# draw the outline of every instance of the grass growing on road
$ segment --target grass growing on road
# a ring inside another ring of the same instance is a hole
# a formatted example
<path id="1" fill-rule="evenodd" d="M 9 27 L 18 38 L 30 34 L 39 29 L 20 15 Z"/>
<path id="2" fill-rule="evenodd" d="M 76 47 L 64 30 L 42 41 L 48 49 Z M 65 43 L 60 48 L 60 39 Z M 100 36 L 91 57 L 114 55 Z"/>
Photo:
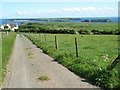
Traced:
<path id="1" fill-rule="evenodd" d="M 63 65 L 76 74 L 89 80 L 93 83 L 101 87 L 106 88 L 112 88 L 117 87 L 117 86 L 119 83 L 119 73 L 116 67 L 113 71 L 110 71 L 106 70 L 107 65 L 109 64 L 117 57 L 118 53 L 118 36 L 116 35 L 68 35 L 58 34 L 56 35 L 58 40 L 58 49 L 55 49 L 55 35 L 53 34 L 46 34 L 46 40 L 44 34 L 38 35 L 37 33 L 36 35 L 32 34 L 29 34 L 27 35 L 30 40 L 40 48 L 43 49 L 43 52 L 50 55 L 51 56 L 57 61 Z M 75 44 L 74 38 L 76 37 L 78 41 L 79 56 L 80 57 L 76 58 L 75 51 Z"/>
<path id="2" fill-rule="evenodd" d="M 2 78 L 4 78 L 6 74 L 6 69 L 8 62 L 9 59 L 12 53 L 13 48 L 16 36 L 16 33 L 12 32 L 10 32 L 9 35 L 7 35 L 4 33 L 3 32 L 2 43 Z"/>
<path id="3" fill-rule="evenodd" d="M 35 58 L 32 56 L 34 55 L 31 50 L 31 48 L 26 48 L 23 50 L 27 51 L 29 59 Z"/>
<path id="4" fill-rule="evenodd" d="M 38 78 L 38 79 L 42 81 L 47 81 L 51 79 L 47 76 L 43 76 L 45 75 L 41 76 Z"/>
<path id="5" fill-rule="evenodd" d="M 28 55 L 29 59 L 33 59 L 34 57 L 33 58 L 33 54 L 30 50 L 28 53 Z"/>

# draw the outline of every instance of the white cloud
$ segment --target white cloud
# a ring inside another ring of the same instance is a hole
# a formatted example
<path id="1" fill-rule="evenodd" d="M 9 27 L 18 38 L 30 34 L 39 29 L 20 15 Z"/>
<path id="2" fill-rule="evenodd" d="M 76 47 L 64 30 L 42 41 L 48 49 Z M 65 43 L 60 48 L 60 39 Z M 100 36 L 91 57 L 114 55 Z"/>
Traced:
<path id="1" fill-rule="evenodd" d="M 29 14 L 27 12 L 23 11 L 18 11 L 17 14 L 20 15 L 24 15 Z"/>
<path id="2" fill-rule="evenodd" d="M 55 9 L 53 9 L 51 10 L 46 11 L 43 13 L 60 13 L 62 11 L 58 9 L 59 10 Z"/>
<path id="3" fill-rule="evenodd" d="M 97 16 L 110 15 L 108 16 L 112 15 L 110 16 L 114 15 L 112 16 L 117 16 L 117 8 L 102 7 L 101 8 L 97 7 L 71 7 L 69 8 L 64 8 L 57 10 L 50 10 L 47 12 L 52 13 L 59 13 L 67 15 L 75 15 L 80 16 L 84 15 L 89 16 L 96 15 Z"/>
<path id="4" fill-rule="evenodd" d="M 70 11 L 74 12 L 78 12 L 91 11 L 96 11 L 98 9 L 94 7 L 73 7 L 71 8 L 63 8 L 63 11 L 68 11 L 72 12 Z"/>
<path id="5" fill-rule="evenodd" d="M 94 16 L 92 17 L 103 16 L 117 16 L 118 15 L 117 12 L 118 12 L 117 8 L 102 7 L 70 7 L 68 8 L 55 9 L 51 9 L 46 11 L 39 12 L 41 11 L 28 12 L 24 11 L 18 11 L 17 14 L 20 15 L 24 15 L 25 17 L 25 15 L 29 16 L 27 15 L 31 16 L 29 15 L 34 16 L 38 16 L 42 17 L 47 16 L 45 17 L 49 16 L 48 17 L 52 16 L 57 17 L 55 16 L 60 17 L 65 17 L 66 16 L 73 17 L 71 16 L 76 17 L 80 17 L 87 16 L 85 17 L 90 17 Z"/>

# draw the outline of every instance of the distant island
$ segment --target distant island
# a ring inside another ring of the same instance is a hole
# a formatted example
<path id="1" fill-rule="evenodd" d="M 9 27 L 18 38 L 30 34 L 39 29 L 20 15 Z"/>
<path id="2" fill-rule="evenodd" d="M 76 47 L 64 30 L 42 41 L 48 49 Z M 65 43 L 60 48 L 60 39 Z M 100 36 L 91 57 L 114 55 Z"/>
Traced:
<path id="1" fill-rule="evenodd" d="M 81 22 L 113 22 L 109 19 L 94 19 L 90 20 L 85 20 Z"/>
<path id="2" fill-rule="evenodd" d="M 92 20 L 87 19 L 75 18 L 31 18 L 27 19 L 8 19 L 11 21 L 37 21 L 50 22 L 69 22 L 73 21 L 86 22 L 113 22 L 109 19 L 90 19 Z"/>

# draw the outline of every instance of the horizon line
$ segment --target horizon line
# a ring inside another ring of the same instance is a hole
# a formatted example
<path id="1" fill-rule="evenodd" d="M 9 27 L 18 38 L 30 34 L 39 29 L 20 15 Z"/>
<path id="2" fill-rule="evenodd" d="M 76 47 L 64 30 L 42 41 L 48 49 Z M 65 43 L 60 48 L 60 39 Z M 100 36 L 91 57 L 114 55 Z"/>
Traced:
<path id="1" fill-rule="evenodd" d="M 12 17 L 14 18 L 0 18 L 1 19 L 33 19 L 46 18 L 46 19 L 49 18 L 92 18 L 90 17 L 95 18 L 107 18 L 116 17 L 120 17 L 118 16 L 88 16 L 84 17 L 25 17 L 21 18 L 23 17 L 18 18 Z"/>

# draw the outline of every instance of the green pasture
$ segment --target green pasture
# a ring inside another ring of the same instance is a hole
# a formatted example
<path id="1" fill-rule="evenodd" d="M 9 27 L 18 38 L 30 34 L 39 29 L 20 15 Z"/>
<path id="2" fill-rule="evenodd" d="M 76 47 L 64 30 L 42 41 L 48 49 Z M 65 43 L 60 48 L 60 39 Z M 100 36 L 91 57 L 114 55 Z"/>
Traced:
<path id="1" fill-rule="evenodd" d="M 113 88 L 118 87 L 119 82 L 119 77 L 120 75 L 118 71 L 118 68 L 116 67 L 111 71 L 106 70 L 106 68 L 118 55 L 118 36 L 116 35 L 81 35 L 63 34 L 32 34 L 28 33 L 30 34 L 25 34 L 30 40 L 40 48 L 42 49 L 44 53 L 48 54 L 54 58 L 55 60 L 53 61 L 56 61 L 60 63 L 76 74 L 87 79 L 93 83 L 94 84 L 99 86 L 103 88 Z M 78 46 L 79 57 L 76 57 L 75 41 L 75 37 L 77 38 L 77 42 Z M 57 37 L 58 45 L 58 49 L 55 48 L 55 36 Z"/>
<path id="2" fill-rule="evenodd" d="M 41 29 L 50 30 L 55 30 L 53 29 L 58 30 L 70 29 L 71 31 L 71 29 L 76 31 L 83 30 L 90 31 L 94 30 L 103 31 L 114 31 L 118 30 L 118 24 L 116 23 L 110 23 L 112 22 L 108 23 L 94 23 L 88 22 L 90 23 L 86 22 L 75 22 L 77 23 L 73 22 L 75 23 L 71 22 L 43 22 L 45 23 L 41 22 L 43 23 L 25 23 L 21 25 L 20 26 L 20 30 L 25 30 L 23 29 L 32 30 L 37 30 Z"/>

